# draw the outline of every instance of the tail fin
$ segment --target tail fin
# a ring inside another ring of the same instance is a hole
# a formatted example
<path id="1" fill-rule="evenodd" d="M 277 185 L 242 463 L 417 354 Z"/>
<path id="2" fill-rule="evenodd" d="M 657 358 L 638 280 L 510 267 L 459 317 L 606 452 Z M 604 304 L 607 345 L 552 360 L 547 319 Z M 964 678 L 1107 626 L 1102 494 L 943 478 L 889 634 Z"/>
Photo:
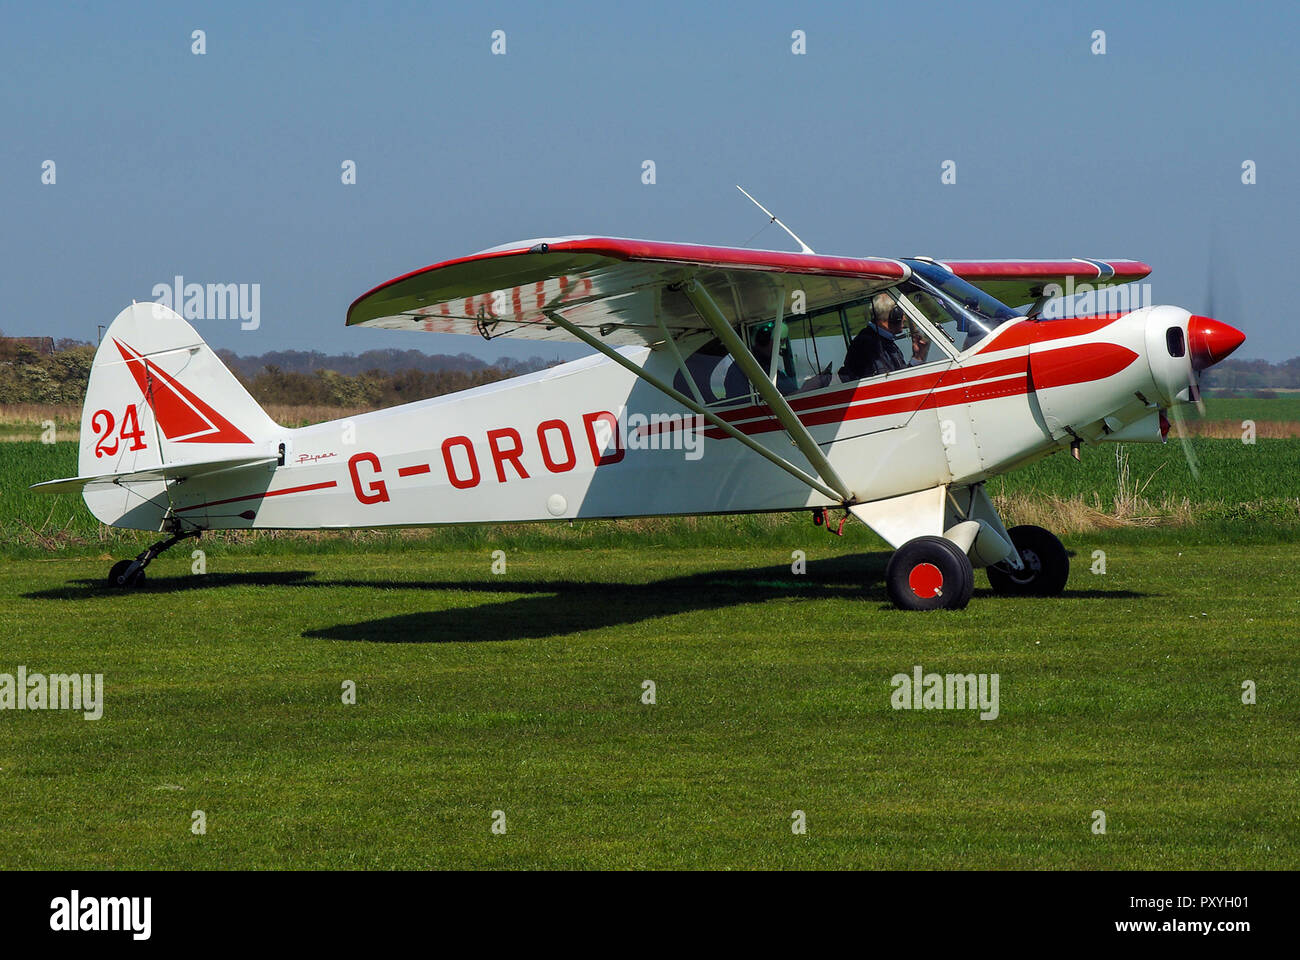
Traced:
<path id="1" fill-rule="evenodd" d="M 273 454 L 284 431 L 268 416 L 188 322 L 171 309 L 157 302 L 136 303 L 121 312 L 106 331 L 92 366 L 82 417 L 78 474 L 85 476 L 136 472 L 175 462 L 233 460 Z"/>

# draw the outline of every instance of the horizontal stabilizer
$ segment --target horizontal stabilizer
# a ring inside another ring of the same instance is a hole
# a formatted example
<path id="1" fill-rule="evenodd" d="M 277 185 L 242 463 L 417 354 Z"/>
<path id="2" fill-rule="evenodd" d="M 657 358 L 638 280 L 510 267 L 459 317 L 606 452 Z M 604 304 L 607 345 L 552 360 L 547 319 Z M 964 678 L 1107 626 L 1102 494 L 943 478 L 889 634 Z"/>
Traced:
<path id="1" fill-rule="evenodd" d="M 74 477 L 43 482 L 32 485 L 31 490 L 43 493 L 60 493 L 78 491 L 91 484 L 126 484 L 180 480 L 263 465 L 273 465 L 279 462 L 278 457 L 259 456 L 255 457 L 207 461 L 177 462 L 130 472 Z"/>

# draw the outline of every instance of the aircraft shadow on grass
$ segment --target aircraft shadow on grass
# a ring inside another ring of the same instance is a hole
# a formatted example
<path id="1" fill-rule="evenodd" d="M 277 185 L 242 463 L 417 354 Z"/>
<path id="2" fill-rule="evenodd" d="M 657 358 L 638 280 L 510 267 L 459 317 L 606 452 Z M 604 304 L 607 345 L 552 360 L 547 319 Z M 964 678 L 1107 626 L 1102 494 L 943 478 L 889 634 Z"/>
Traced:
<path id="1" fill-rule="evenodd" d="M 882 609 L 894 610 L 886 597 L 882 580 L 889 554 L 856 554 L 808 563 L 806 574 L 796 576 L 787 565 L 706 572 L 645 583 L 490 579 L 392 581 L 343 578 L 318 578 L 310 571 L 215 573 L 149 579 L 137 595 L 207 590 L 228 586 L 355 588 L 386 588 L 513 595 L 508 599 L 471 606 L 400 614 L 358 622 L 305 630 L 303 637 L 381 643 L 426 643 L 502 641 L 545 638 L 634 623 L 676 614 L 733 607 L 784 598 L 815 599 L 839 598 L 877 600 Z M 30 599 L 73 600 L 123 595 L 100 580 L 83 579 L 57 588 L 25 594 Z M 1043 602 L 1077 599 L 1133 599 L 1148 595 L 1126 590 L 1067 589 L 1063 595 Z M 976 597 L 995 598 L 991 589 L 977 589 Z"/>

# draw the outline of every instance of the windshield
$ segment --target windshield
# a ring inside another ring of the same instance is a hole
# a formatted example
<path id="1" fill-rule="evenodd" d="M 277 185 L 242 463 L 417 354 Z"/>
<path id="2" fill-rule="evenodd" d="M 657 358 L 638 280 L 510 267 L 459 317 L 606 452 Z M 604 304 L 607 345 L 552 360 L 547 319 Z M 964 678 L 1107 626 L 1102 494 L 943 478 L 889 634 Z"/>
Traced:
<path id="1" fill-rule="evenodd" d="M 999 325 L 1022 316 L 993 297 L 940 266 L 923 261 L 906 260 L 914 275 L 898 288 L 915 307 L 951 338 L 960 350 L 965 350 L 982 339 Z"/>

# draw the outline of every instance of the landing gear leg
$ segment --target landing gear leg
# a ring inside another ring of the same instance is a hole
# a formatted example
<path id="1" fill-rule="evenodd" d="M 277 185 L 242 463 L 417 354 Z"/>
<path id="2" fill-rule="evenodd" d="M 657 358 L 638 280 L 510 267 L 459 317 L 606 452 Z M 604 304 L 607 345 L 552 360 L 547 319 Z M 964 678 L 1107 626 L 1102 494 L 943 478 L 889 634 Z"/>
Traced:
<path id="1" fill-rule="evenodd" d="M 1030 524 L 1012 527 L 1008 532 L 1014 547 L 1019 553 L 1023 566 L 1020 570 L 1013 569 L 1004 562 L 989 566 L 987 572 L 991 586 L 998 594 L 1044 596 L 1058 595 L 1063 592 L 1069 575 L 1069 557 L 1059 539 L 1045 529 Z"/>
<path id="2" fill-rule="evenodd" d="M 139 554 L 132 560 L 122 560 L 115 563 L 108 574 L 107 583 L 109 587 L 132 589 L 140 587 L 145 582 L 145 569 L 154 558 L 177 543 L 189 538 L 198 538 L 202 532 L 201 528 L 174 534 L 166 539 L 155 543 Z"/>

